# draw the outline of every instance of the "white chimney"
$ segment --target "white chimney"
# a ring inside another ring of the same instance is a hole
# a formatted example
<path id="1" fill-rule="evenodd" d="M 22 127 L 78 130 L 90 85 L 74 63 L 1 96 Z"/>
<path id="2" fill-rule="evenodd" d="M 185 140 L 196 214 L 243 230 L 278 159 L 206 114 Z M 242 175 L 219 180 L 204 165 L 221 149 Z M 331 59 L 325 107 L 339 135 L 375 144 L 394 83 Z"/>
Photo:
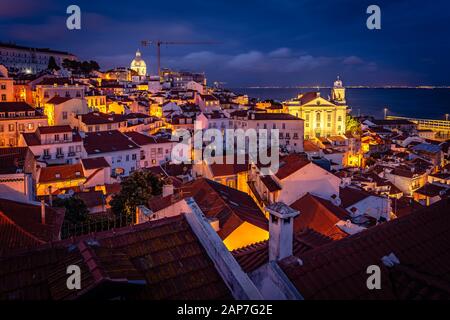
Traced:
<path id="1" fill-rule="evenodd" d="M 278 202 L 265 207 L 269 214 L 269 261 L 275 261 L 283 259 L 293 255 L 293 228 L 294 218 L 300 213 L 281 202 Z"/>
<path id="2" fill-rule="evenodd" d="M 45 217 L 46 219 L 45 205 L 45 201 L 43 200 L 41 200 L 41 222 L 42 224 L 46 224 L 46 220 Z"/>
<path id="3" fill-rule="evenodd" d="M 165 183 L 164 182 L 162 193 L 162 197 L 167 197 L 165 196 L 173 195 L 174 193 L 174 187 L 172 182 L 170 181 Z"/>

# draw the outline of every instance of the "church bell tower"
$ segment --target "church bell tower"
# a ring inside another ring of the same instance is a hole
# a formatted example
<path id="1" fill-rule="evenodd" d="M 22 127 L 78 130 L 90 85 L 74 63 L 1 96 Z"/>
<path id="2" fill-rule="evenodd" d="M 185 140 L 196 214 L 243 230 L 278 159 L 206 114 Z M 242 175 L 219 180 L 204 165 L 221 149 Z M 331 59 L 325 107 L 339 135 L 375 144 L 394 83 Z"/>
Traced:
<path id="1" fill-rule="evenodd" d="M 334 103 L 339 104 L 346 104 L 345 91 L 345 87 L 343 86 L 342 79 L 341 81 L 339 75 L 334 83 L 334 85 L 331 92 L 332 100 Z"/>

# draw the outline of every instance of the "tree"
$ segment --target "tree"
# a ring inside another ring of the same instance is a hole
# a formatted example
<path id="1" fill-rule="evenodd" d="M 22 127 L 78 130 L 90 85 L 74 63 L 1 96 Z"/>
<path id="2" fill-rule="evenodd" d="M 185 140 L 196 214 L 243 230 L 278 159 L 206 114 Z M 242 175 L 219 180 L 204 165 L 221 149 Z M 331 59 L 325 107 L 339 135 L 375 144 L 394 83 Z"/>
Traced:
<path id="1" fill-rule="evenodd" d="M 357 119 L 350 115 L 347 115 L 346 120 L 346 128 L 347 132 L 360 134 L 362 132 L 361 125 L 361 124 Z"/>
<path id="2" fill-rule="evenodd" d="M 57 64 L 55 58 L 52 56 L 50 56 L 48 64 L 48 69 L 52 71 L 56 71 L 60 70 L 60 68 Z"/>
<path id="3" fill-rule="evenodd" d="M 53 202 L 54 206 L 59 207 L 63 207 L 66 209 L 65 216 L 65 221 L 71 223 L 76 224 L 86 222 L 87 218 L 88 220 L 89 211 L 83 200 L 75 196 L 74 197 L 64 198 L 56 198 Z"/>
<path id="4" fill-rule="evenodd" d="M 148 201 L 155 195 L 161 194 L 162 190 L 162 181 L 156 176 L 149 171 L 145 170 L 140 170 L 134 172 L 128 177 L 121 182 L 121 191 L 113 197 L 110 203 L 113 213 L 117 216 L 125 215 L 129 217 L 134 215 L 137 206 L 142 205 L 147 205 Z"/>

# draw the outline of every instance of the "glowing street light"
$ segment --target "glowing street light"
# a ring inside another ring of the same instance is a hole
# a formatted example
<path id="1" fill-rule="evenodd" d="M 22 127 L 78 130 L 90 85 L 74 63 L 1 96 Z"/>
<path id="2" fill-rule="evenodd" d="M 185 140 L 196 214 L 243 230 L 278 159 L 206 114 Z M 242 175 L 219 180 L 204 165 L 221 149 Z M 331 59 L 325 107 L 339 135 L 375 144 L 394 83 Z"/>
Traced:
<path id="1" fill-rule="evenodd" d="M 449 119 L 449 114 L 447 114 L 449 113 L 445 114 L 446 121 L 450 120 Z"/>
<path id="2" fill-rule="evenodd" d="M 387 114 L 388 108 L 384 108 L 384 119 L 388 118 L 387 117 Z"/>

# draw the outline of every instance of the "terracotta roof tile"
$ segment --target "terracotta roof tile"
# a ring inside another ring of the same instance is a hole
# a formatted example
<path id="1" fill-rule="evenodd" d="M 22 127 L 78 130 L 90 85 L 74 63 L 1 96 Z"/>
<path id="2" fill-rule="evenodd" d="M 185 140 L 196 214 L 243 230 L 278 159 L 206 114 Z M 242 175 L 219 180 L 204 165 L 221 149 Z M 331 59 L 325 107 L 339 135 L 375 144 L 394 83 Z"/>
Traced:
<path id="1" fill-rule="evenodd" d="M 301 213 L 298 216 L 294 218 L 294 231 L 296 232 L 307 229 L 311 229 L 325 236 L 335 239 L 340 239 L 345 237 L 348 235 L 335 225 L 341 220 L 345 220 L 349 218 L 348 213 L 343 209 L 334 205 L 330 202 L 321 198 L 308 193 L 304 196 L 289 206 Z"/>
<path id="2" fill-rule="evenodd" d="M 193 197 L 200 208 L 208 218 L 218 218 L 220 227 L 218 234 L 223 240 L 232 232 L 244 222 L 247 222 L 268 231 L 268 222 L 264 214 L 249 195 L 245 193 L 205 178 L 201 178 L 184 185 L 181 189 L 184 197 Z"/>
<path id="3" fill-rule="evenodd" d="M 42 224 L 41 217 L 41 206 L 4 199 L 0 199 L 0 256 L 7 252 L 23 248 L 33 247 L 49 241 L 54 241 L 58 239 L 64 217 L 64 212 L 58 209 L 46 207 L 46 224 Z"/>
<path id="4" fill-rule="evenodd" d="M 44 167 L 40 168 L 39 183 L 45 183 L 61 181 L 72 180 L 77 179 L 81 179 L 85 178 L 83 168 L 80 162 L 79 164 L 68 165 L 70 164 L 56 166 Z"/>
<path id="5" fill-rule="evenodd" d="M 341 240 L 330 243 L 305 253 L 301 257 L 303 265 L 299 266 L 295 259 L 287 258 L 281 261 L 280 265 L 305 299 L 413 299 L 450 298 L 450 241 L 450 202 L 445 200 L 401 218 L 387 222 Z M 368 290 L 366 284 L 367 277 L 366 270 L 369 265 L 379 265 L 382 271 L 381 277 L 382 283 L 382 290 Z M 393 268 L 388 268 L 381 262 L 381 258 L 393 253 L 401 263 Z M 441 267 L 436 270 L 436 264 Z"/>
<path id="6" fill-rule="evenodd" d="M 182 215 L 172 218 L 164 219 L 90 235 L 75 239 L 54 243 L 52 247 L 42 248 L 26 254 L 4 258 L 0 270 L 0 299 L 18 299 L 25 298 L 37 300 L 44 299 L 75 299 L 79 297 L 112 298 L 119 296 L 129 299 L 182 299 L 228 299 L 233 297 L 216 270 L 213 263 Z M 74 263 L 79 265 L 83 274 L 81 291 L 68 290 L 66 284 L 66 265 Z"/>

